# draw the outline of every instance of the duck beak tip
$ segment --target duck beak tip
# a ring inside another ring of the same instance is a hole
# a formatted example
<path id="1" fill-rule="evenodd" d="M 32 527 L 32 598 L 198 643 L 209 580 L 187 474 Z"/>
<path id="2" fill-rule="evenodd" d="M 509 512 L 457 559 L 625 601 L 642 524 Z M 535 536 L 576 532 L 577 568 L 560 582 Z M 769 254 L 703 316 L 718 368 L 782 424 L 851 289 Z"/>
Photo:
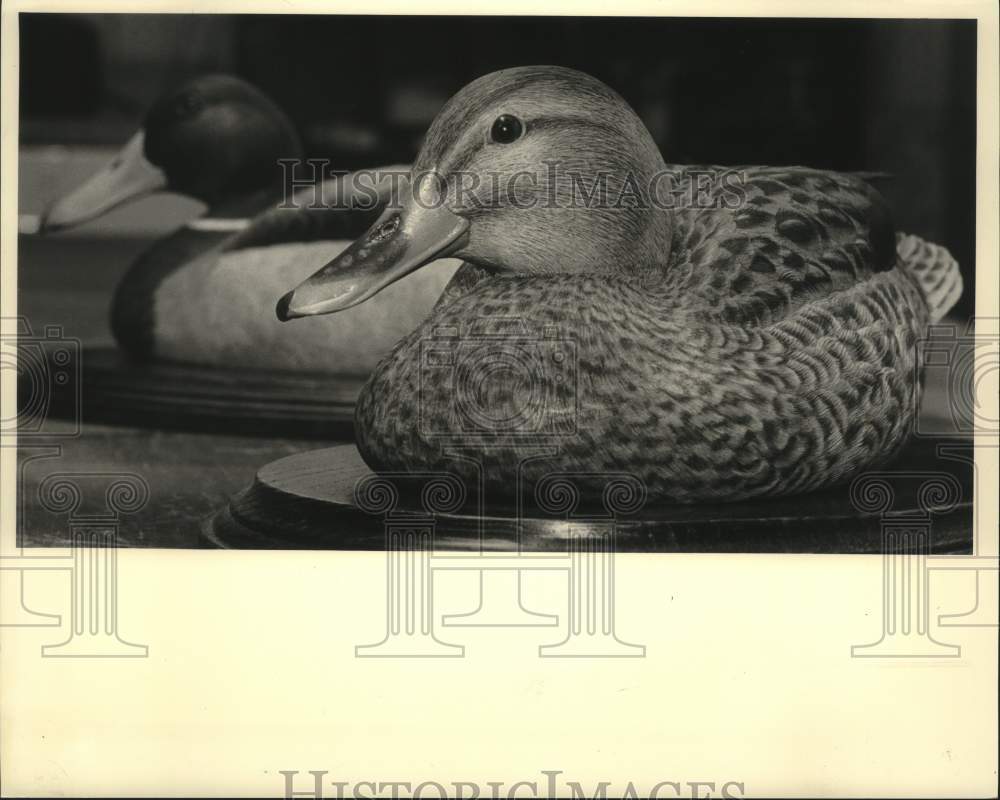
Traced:
<path id="1" fill-rule="evenodd" d="M 291 311 L 290 307 L 294 292 L 294 290 L 287 293 L 279 299 L 276 305 L 276 315 L 278 320 L 282 322 L 286 322 L 298 316 Z"/>
<path id="2" fill-rule="evenodd" d="M 47 235 L 57 233 L 71 226 L 54 219 L 50 211 L 46 211 L 39 218 L 35 232 L 38 235 Z"/>

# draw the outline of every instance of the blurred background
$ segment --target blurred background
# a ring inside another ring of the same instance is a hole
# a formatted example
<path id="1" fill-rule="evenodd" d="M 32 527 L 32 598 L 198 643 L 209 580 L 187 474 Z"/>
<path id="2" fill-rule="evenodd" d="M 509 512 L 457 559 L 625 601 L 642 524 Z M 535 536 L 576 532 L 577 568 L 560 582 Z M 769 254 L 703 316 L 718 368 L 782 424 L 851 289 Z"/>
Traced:
<path id="1" fill-rule="evenodd" d="M 635 107 L 670 163 L 806 165 L 839 170 L 878 170 L 895 176 L 880 187 L 894 208 L 897 227 L 945 244 L 964 267 L 967 288 L 958 313 L 971 315 L 974 275 L 976 22 L 972 20 L 772 20 L 583 18 L 64 14 L 20 14 L 20 213 L 32 214 L 94 170 L 137 129 L 150 102 L 187 78 L 215 70 L 241 75 L 269 93 L 289 114 L 302 134 L 309 157 L 326 158 L 342 169 L 411 161 L 430 122 L 446 99 L 471 79 L 501 67 L 538 63 L 559 64 L 587 71 L 614 87 Z M 197 209 L 189 201 L 151 199 L 116 213 L 76 235 L 142 239 L 178 223 Z M 43 259 L 52 253 L 26 249 L 28 259 Z"/>

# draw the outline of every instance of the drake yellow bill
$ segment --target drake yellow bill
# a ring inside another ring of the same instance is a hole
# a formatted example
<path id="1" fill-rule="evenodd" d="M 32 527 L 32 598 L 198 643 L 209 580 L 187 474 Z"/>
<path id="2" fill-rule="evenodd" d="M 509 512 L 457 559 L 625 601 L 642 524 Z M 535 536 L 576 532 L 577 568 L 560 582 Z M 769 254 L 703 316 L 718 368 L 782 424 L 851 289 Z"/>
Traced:
<path id="1" fill-rule="evenodd" d="M 137 132 L 115 157 L 102 169 L 83 184 L 51 205 L 43 214 L 40 225 L 40 232 L 49 232 L 73 226 L 97 217 L 128 200 L 166 188 L 167 180 L 165 173 L 150 162 L 144 155 L 144 132 Z"/>
<path id="2" fill-rule="evenodd" d="M 391 284 L 430 262 L 453 254 L 465 245 L 469 222 L 443 205 L 431 207 L 413 203 L 403 208 L 387 208 L 369 230 L 341 254 L 279 300 L 275 311 L 280 320 L 331 313 L 360 304 Z"/>

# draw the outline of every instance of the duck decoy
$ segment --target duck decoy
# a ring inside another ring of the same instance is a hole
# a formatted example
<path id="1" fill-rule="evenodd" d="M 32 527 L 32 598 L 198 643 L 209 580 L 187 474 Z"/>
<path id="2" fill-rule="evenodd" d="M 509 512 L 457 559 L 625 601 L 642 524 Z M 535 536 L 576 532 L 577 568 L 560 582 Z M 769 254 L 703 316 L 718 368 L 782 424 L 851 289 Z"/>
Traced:
<path id="1" fill-rule="evenodd" d="M 102 215 L 118 205 L 154 192 L 169 190 L 204 202 L 206 214 L 157 242 L 137 259 L 116 288 L 111 307 L 111 329 L 121 349 L 140 362 L 162 360 L 217 367 L 312 371 L 343 374 L 366 374 L 397 340 L 423 321 L 459 263 L 445 263 L 403 285 L 369 314 L 356 313 L 293 332 L 277 323 L 272 312 L 275 300 L 329 258 L 330 247 L 343 248 L 370 225 L 387 201 L 392 180 L 360 180 L 357 186 L 344 176 L 323 186 L 323 198 L 339 205 L 320 214 L 313 206 L 317 196 L 308 188 L 299 190 L 290 203 L 283 198 L 284 178 L 279 159 L 302 159 L 302 145 L 290 120 L 272 100 L 244 80 L 225 75 L 206 75 L 188 82 L 159 98 L 148 111 L 143 126 L 103 170 L 49 207 L 42 219 L 41 232 L 62 230 Z M 408 167 L 384 167 L 386 178 L 406 173 Z M 351 206 L 352 191 L 360 202 Z"/>
<path id="2" fill-rule="evenodd" d="M 477 79 L 449 101 L 432 124 L 412 170 L 413 187 L 400 209 L 389 209 L 354 244 L 281 300 L 277 312 L 285 319 L 349 309 L 440 255 L 465 260 L 430 317 L 397 345 L 372 373 L 355 408 L 356 443 L 365 462 L 376 471 L 445 470 L 498 491 L 534 483 L 547 473 L 574 473 L 591 492 L 603 485 L 589 475 L 627 472 L 642 480 L 650 498 L 666 502 L 729 501 L 802 492 L 830 485 L 894 458 L 907 438 L 922 393 L 915 343 L 955 303 L 962 289 L 959 267 L 944 248 L 894 231 L 884 200 L 868 182 L 853 175 L 802 167 L 747 166 L 724 171 L 739 178 L 704 182 L 705 169 L 667 165 L 638 116 L 618 94 L 593 77 L 570 69 L 544 66 L 502 70 Z M 600 188 L 606 180 L 607 202 L 583 202 L 576 188 Z M 700 202 L 664 201 L 659 190 L 667 183 L 670 198 L 698 196 Z M 509 321 L 518 320 L 513 337 L 500 335 Z"/>

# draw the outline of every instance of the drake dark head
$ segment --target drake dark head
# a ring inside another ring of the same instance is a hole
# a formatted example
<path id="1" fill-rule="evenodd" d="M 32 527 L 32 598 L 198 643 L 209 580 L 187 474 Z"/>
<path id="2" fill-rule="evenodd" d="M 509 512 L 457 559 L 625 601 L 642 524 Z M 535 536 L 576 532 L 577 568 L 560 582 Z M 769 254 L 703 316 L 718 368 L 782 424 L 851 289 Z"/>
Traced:
<path id="1" fill-rule="evenodd" d="M 272 100 L 242 79 L 225 75 L 210 75 L 191 80 L 158 99 L 148 112 L 142 127 L 104 169 L 69 194 L 56 201 L 43 215 L 42 230 L 53 230 L 72 226 L 97 217 L 125 202 L 163 189 L 196 198 L 210 207 L 281 184 L 280 158 L 301 158 L 302 146 L 292 123 Z"/>

